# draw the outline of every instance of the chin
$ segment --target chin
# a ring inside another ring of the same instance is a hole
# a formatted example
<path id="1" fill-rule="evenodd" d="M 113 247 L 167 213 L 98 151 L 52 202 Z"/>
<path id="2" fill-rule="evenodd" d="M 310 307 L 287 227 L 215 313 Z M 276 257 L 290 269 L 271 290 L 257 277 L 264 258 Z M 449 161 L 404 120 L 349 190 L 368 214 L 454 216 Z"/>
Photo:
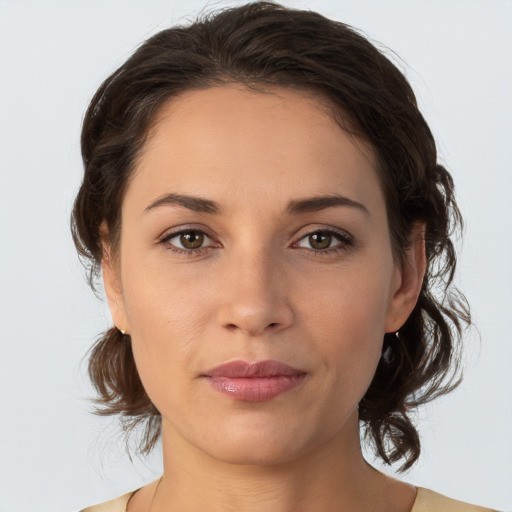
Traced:
<path id="1" fill-rule="evenodd" d="M 313 440 L 304 438 L 304 430 L 297 428 L 288 428 L 284 425 L 278 426 L 275 422 L 270 426 L 253 424 L 250 428 L 226 429 L 218 429 L 223 434 L 218 438 L 203 439 L 208 442 L 208 446 L 200 447 L 206 452 L 213 457 L 229 464 L 269 466 L 283 464 L 299 458 L 306 453 L 316 444 Z"/>
<path id="2" fill-rule="evenodd" d="M 214 458 L 228 464 L 250 466 L 274 466 L 288 463 L 298 458 L 302 453 L 296 449 L 292 449 L 288 446 L 275 446 L 269 445 L 263 446 L 259 443 L 254 443 L 252 446 L 247 443 L 239 444 L 229 443 L 228 446 L 217 447 L 209 453 Z"/>

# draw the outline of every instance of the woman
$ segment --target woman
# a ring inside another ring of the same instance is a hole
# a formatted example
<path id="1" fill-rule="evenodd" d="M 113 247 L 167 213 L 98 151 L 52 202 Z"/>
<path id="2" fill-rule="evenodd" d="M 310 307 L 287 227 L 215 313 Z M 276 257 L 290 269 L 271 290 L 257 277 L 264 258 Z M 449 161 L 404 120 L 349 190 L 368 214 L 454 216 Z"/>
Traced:
<path id="1" fill-rule="evenodd" d="M 417 407 L 456 386 L 460 334 L 471 319 L 463 297 L 451 285 L 456 260 L 449 234 L 460 222 L 449 173 L 437 163 L 435 143 L 404 77 L 376 48 L 350 28 L 314 13 L 261 2 L 223 11 L 188 26 L 165 30 L 150 39 L 98 89 L 86 115 L 81 140 L 86 174 L 73 211 L 73 233 L 79 253 L 91 263 L 91 280 L 101 268 L 114 326 L 92 349 L 89 368 L 104 414 L 122 414 L 127 428 L 142 422 L 147 432 L 140 450 L 148 453 L 162 434 L 164 473 L 160 480 L 90 511 L 295 510 L 397 511 L 484 510 L 387 477 L 364 462 L 360 447 L 360 425 L 385 463 L 401 461 L 405 470 L 419 458 L 420 441 L 409 414 Z"/>

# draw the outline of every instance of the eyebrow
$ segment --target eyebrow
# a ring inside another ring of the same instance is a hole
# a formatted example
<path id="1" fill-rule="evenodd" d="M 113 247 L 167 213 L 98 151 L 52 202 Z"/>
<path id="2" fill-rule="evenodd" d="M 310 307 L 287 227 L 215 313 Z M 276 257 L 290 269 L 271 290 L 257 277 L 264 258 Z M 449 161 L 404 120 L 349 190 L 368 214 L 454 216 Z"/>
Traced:
<path id="1" fill-rule="evenodd" d="M 362 204 L 344 196 L 336 194 L 330 194 L 330 195 L 310 197 L 291 201 L 284 210 L 285 214 L 291 215 L 318 211 L 329 208 L 339 206 L 354 208 L 370 216 L 369 210 Z M 198 212 L 217 215 L 222 211 L 217 203 L 211 200 L 189 195 L 170 193 L 159 198 L 145 208 L 145 212 L 147 212 L 161 206 L 171 205 L 183 207 Z"/>
<path id="2" fill-rule="evenodd" d="M 331 194 L 323 196 L 318 196 L 291 201 L 285 209 L 285 213 L 292 214 L 308 213 L 309 212 L 319 211 L 327 208 L 339 206 L 355 208 L 369 216 L 371 215 L 368 209 L 362 204 L 347 197 L 336 194 Z"/>
<path id="3" fill-rule="evenodd" d="M 183 207 L 194 211 L 211 214 L 220 214 L 220 207 L 214 201 L 194 196 L 171 193 L 157 199 L 147 207 L 145 209 L 145 213 L 155 208 L 166 205 L 174 205 Z"/>

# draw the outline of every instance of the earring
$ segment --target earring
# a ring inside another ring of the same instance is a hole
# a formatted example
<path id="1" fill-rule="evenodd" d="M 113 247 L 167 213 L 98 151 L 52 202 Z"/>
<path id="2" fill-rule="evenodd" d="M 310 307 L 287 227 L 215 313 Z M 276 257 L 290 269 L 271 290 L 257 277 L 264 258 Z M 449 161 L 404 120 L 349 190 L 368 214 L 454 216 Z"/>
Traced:
<path id="1" fill-rule="evenodd" d="M 121 333 L 123 335 L 127 335 L 126 331 L 122 329 L 118 328 L 118 329 Z"/>
<path id="2" fill-rule="evenodd" d="M 397 340 L 400 340 L 400 337 L 398 329 L 395 333 L 395 338 L 396 336 Z"/>

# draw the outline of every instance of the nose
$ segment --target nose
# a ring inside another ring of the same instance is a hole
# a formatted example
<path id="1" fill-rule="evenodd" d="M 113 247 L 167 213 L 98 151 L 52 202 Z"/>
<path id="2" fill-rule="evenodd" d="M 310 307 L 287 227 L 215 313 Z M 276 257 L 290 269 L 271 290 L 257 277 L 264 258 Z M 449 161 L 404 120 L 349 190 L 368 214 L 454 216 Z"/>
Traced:
<path id="1" fill-rule="evenodd" d="M 232 260 L 229 265 L 228 278 L 222 281 L 222 295 L 218 312 L 218 321 L 221 326 L 231 331 L 241 332 L 247 336 L 260 336 L 271 332 L 277 333 L 293 324 L 294 316 L 290 301 L 290 296 L 286 285 L 285 272 L 271 256 L 259 253 L 252 255 L 245 255 L 237 261 Z"/>

